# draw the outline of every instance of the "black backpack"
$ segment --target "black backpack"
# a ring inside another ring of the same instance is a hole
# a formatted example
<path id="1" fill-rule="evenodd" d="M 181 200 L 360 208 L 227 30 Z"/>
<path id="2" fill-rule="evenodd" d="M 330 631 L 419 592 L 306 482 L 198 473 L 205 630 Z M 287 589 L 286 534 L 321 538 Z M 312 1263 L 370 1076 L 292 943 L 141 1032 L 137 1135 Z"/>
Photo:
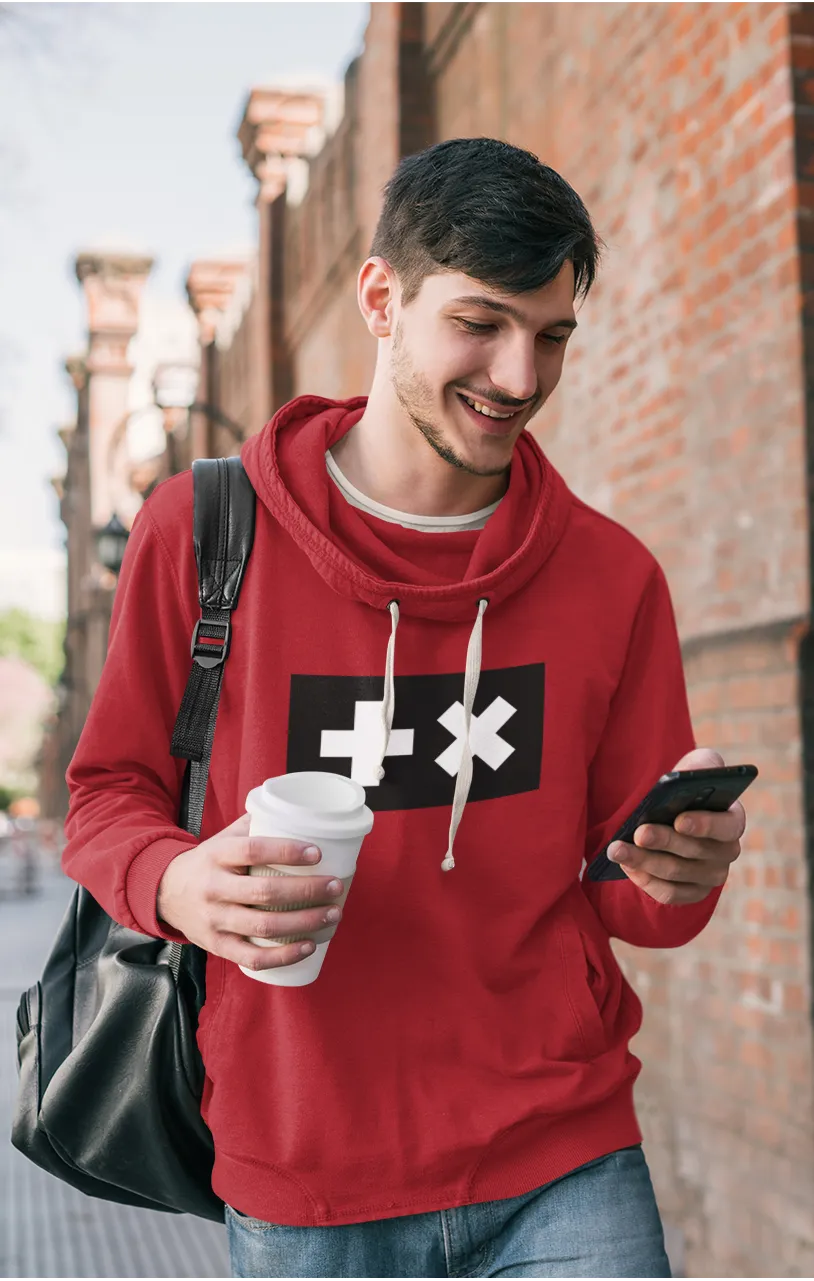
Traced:
<path id="1" fill-rule="evenodd" d="M 204 1001 L 206 953 L 201 948 L 149 937 L 113 922 L 85 888 L 77 884 L 39 982 L 22 995 L 17 1014 L 18 1088 L 11 1135 L 13 1145 L 33 1162 L 79 1190 L 104 1200 L 223 1221 L 224 1205 L 210 1187 L 215 1145 L 199 1111 L 205 1072 L 196 1041 L 198 1017 Z M 170 746 L 171 755 L 188 760 L 179 805 L 179 825 L 199 838 L 221 684 L 231 639 L 230 622 L 253 543 L 256 497 L 239 457 L 194 461 L 194 540 L 201 611 L 191 642 L 192 665 Z"/>

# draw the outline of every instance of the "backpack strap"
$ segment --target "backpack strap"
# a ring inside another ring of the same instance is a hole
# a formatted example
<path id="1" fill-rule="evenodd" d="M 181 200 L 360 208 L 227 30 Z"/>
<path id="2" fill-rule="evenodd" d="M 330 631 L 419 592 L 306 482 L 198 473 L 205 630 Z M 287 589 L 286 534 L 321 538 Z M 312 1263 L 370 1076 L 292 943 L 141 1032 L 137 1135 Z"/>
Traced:
<path id="1" fill-rule="evenodd" d="M 256 496 L 239 456 L 197 460 L 192 463 L 194 503 L 193 534 L 198 573 L 201 614 L 194 627 L 191 645 L 192 665 L 173 732 L 170 755 L 189 760 L 182 791 L 180 825 L 196 836 L 200 835 L 207 780 L 223 673 L 231 642 L 231 611 L 236 608 L 243 577 L 254 540 Z"/>

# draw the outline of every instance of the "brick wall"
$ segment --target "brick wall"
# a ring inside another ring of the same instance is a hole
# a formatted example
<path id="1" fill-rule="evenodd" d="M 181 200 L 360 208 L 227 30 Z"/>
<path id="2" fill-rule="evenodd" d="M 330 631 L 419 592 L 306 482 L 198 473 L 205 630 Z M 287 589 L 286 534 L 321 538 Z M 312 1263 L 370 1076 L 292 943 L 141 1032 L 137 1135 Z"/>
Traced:
<path id="1" fill-rule="evenodd" d="M 401 154 L 442 138 L 488 134 L 527 147 L 561 172 L 583 196 L 609 249 L 603 273 L 587 304 L 558 389 L 535 429 L 545 450 L 579 496 L 627 526 L 652 548 L 668 575 L 680 630 L 697 741 L 718 748 L 728 761 L 755 761 L 761 776 L 748 793 L 749 825 L 737 865 L 712 924 L 693 945 L 675 952 L 617 951 L 645 1004 L 645 1024 L 635 1047 L 645 1062 L 637 1098 L 658 1195 L 688 1275 L 812 1275 L 814 1271 L 814 1181 L 810 868 L 814 863 L 814 641 L 809 627 L 812 542 L 807 476 L 814 472 L 814 309 L 814 21 L 811 6 L 775 4 L 380 4 L 373 5 L 363 53 L 347 71 L 345 119 L 310 167 L 309 191 L 299 207 L 287 206 L 278 251 L 286 266 L 276 305 L 292 391 L 347 396 L 367 390 L 376 351 L 358 312 L 355 281 L 376 224 L 384 184 Z"/>
<path id="2" fill-rule="evenodd" d="M 809 947 L 800 666 L 809 596 L 804 397 L 790 37 L 786 8 L 778 5 L 451 6 L 436 41 L 438 137 L 491 133 L 527 147 L 564 174 L 583 195 L 609 248 L 601 281 L 584 310 L 560 388 L 536 428 L 543 447 L 578 494 L 637 533 L 655 552 L 669 577 L 684 648 L 697 741 L 719 748 L 727 759 L 756 761 L 762 775 L 749 794 L 750 823 L 742 855 L 713 924 L 695 944 L 672 955 L 617 949 L 645 1003 L 645 1025 L 635 1048 L 645 1063 L 637 1098 L 664 1217 L 680 1231 L 689 1275 L 811 1275 L 814 1258 Z"/>
<path id="3" fill-rule="evenodd" d="M 349 67 L 345 80 L 345 111 L 343 121 L 319 156 L 311 162 L 308 193 L 300 206 L 286 211 L 290 230 L 286 239 L 283 323 L 286 347 L 290 355 L 290 385 L 294 395 L 307 391 L 319 395 L 344 397 L 358 394 L 367 384 L 372 373 L 375 346 L 360 315 L 356 301 L 356 274 L 367 250 L 363 240 L 360 211 L 364 202 L 357 175 L 365 170 L 357 106 L 359 61 Z"/>
<path id="4" fill-rule="evenodd" d="M 258 360 L 259 334 L 263 331 L 259 322 L 260 298 L 256 291 L 230 340 L 219 333 L 213 341 L 210 357 L 211 398 L 229 418 L 249 434 L 259 431 L 267 420 L 269 408 L 262 385 L 251 374 Z M 211 426 L 214 456 L 226 456 L 238 450 L 238 443 L 224 428 L 213 422 Z"/>
<path id="5" fill-rule="evenodd" d="M 355 292 L 358 270 L 370 247 L 381 204 L 381 192 L 405 148 L 418 148 L 432 141 L 432 100 L 420 57 L 424 22 L 422 5 L 381 3 L 372 5 L 363 54 L 349 70 L 346 85 L 345 121 L 312 166 L 308 194 L 292 220 L 291 261 L 298 264 L 296 279 L 287 288 L 288 305 L 287 332 L 292 361 L 294 391 L 348 397 L 365 392 L 373 375 L 376 347 L 359 313 Z M 324 217 L 326 206 L 331 208 L 331 220 Z"/>
<path id="6" fill-rule="evenodd" d="M 395 89 L 396 64 L 392 52 L 394 13 L 398 5 L 373 5 L 363 56 L 348 68 L 345 81 L 345 110 L 343 122 L 311 169 L 308 194 L 291 218 L 290 250 L 286 258 L 286 339 L 291 354 L 292 384 L 295 395 L 308 391 L 321 395 L 345 397 L 360 393 L 372 378 L 376 347 L 362 320 L 356 301 L 356 274 L 368 248 L 377 203 L 375 185 L 397 163 Z M 364 112 L 359 111 L 360 98 L 367 104 Z"/>
<path id="7" fill-rule="evenodd" d="M 798 655 L 803 626 L 781 622 L 685 641 L 685 667 L 697 740 L 717 747 L 727 760 L 756 761 L 762 776 L 748 794 L 749 825 L 742 855 L 711 924 L 694 944 L 673 953 L 618 948 L 627 974 L 642 996 L 646 1020 L 634 1048 L 645 1064 L 638 1090 L 638 1103 L 657 1192 L 666 1219 L 681 1228 L 689 1276 L 812 1276 L 812 1190 L 814 1186 L 811 1097 L 812 1081 L 809 958 L 809 917 L 801 782 L 802 752 Z"/>

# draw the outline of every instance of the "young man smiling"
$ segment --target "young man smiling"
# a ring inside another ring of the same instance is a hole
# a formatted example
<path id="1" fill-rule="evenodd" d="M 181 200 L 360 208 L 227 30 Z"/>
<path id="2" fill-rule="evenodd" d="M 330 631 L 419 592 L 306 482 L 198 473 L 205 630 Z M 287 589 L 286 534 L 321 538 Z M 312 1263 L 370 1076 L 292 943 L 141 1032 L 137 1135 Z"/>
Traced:
<path id="1" fill-rule="evenodd" d="M 525 428 L 558 386 L 579 300 L 594 282 L 600 246 L 585 207 L 568 183 L 529 153 L 492 139 L 456 139 L 403 160 L 389 184 L 370 255 L 358 274 L 358 305 L 379 349 L 369 397 L 335 402 L 303 395 L 243 446 L 241 458 L 258 497 L 255 543 L 235 614 L 200 842 L 175 825 L 184 766 L 167 748 L 187 677 L 197 594 L 189 471 L 164 482 L 138 513 L 119 580 L 104 673 L 68 776 L 72 794 L 63 864 L 117 919 L 148 934 L 197 943 L 210 953 L 199 1041 L 207 1072 L 202 1111 L 215 1139 L 214 1189 L 223 1199 L 235 1276 L 669 1276 L 669 1267 L 631 1095 L 639 1064 L 627 1049 L 642 1012 L 615 959 L 609 939 L 662 948 L 690 941 L 709 920 L 745 827 L 744 809 L 693 815 L 694 831 L 643 827 L 618 856 L 625 878 L 597 884 L 582 879 L 582 869 L 665 770 L 722 762 L 694 743 L 670 594 L 659 564 L 640 540 L 575 496 Z M 317 982 L 297 989 L 264 985 L 239 971 L 297 963 L 300 944 L 261 948 L 248 939 L 312 932 L 341 913 L 327 876 L 248 878 L 249 864 L 307 862 L 303 844 L 248 838 L 246 793 L 271 775 L 313 768 L 353 775 L 376 813 L 342 920 Z M 307 909 L 274 911 L 307 896 Z"/>

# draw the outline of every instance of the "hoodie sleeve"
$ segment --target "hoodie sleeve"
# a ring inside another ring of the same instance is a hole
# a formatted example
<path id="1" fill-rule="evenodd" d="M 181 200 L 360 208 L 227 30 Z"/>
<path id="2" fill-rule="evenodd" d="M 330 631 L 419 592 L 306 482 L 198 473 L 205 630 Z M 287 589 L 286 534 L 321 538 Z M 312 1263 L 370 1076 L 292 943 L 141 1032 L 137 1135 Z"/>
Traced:
<path id="1" fill-rule="evenodd" d="M 697 746 L 692 729 L 677 628 L 667 581 L 657 562 L 641 598 L 632 631 L 622 675 L 612 700 L 603 733 L 589 769 L 587 833 L 584 856 L 589 865 L 662 774 L 673 769 L 680 758 Z M 627 879 L 592 883 L 585 874 L 582 884 L 587 896 L 611 937 L 642 947 L 665 948 L 683 945 L 700 933 L 712 915 L 721 892 L 717 887 L 700 903 L 684 905 L 661 905 Z"/>
<path id="2" fill-rule="evenodd" d="M 177 823 L 185 762 L 170 755 L 171 736 L 190 668 L 189 647 L 193 622 L 184 612 L 178 578 L 159 529 L 150 513 L 151 498 L 138 512 L 129 537 L 113 603 L 107 655 L 98 686 L 66 776 L 70 799 L 65 826 L 66 841 L 61 862 L 66 875 L 86 887 L 113 920 L 148 935 L 187 943 L 185 937 L 157 921 L 156 894 L 161 877 L 174 857 L 199 843 Z"/>

